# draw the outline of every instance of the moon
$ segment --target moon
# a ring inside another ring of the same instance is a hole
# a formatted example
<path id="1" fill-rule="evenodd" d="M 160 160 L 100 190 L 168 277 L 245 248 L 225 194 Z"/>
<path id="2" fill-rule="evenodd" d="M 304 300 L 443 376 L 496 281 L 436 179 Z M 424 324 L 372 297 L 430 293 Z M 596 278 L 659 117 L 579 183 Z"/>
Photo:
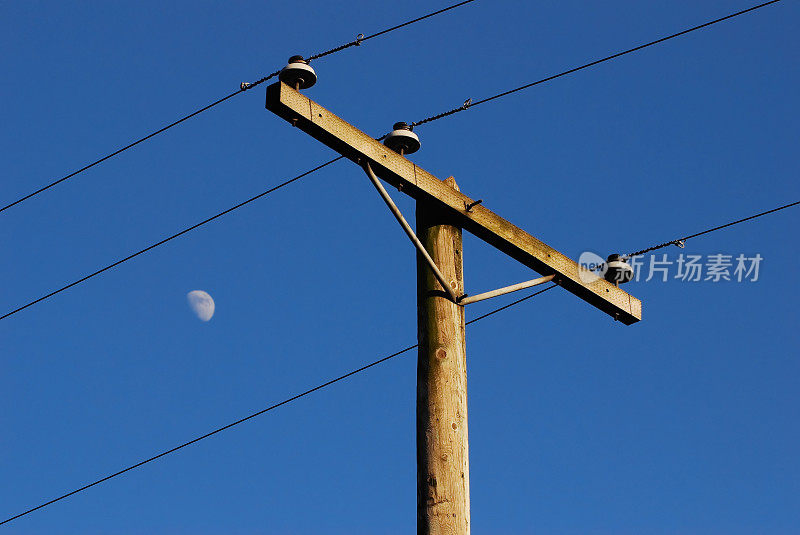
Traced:
<path id="1" fill-rule="evenodd" d="M 215 311 L 215 303 L 212 297 L 207 292 L 200 290 L 192 290 L 187 295 L 187 300 L 190 307 L 197 317 L 202 321 L 206 322 L 211 319 Z"/>

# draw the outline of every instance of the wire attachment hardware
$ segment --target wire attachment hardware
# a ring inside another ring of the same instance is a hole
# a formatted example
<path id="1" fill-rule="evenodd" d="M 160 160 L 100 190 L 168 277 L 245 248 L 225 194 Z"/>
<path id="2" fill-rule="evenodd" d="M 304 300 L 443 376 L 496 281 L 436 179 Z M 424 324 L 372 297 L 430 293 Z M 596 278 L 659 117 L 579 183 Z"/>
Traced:
<path id="1" fill-rule="evenodd" d="M 275 71 L 253 82 L 246 82 L 244 81 L 240 83 L 240 91 L 244 91 L 249 90 L 280 74 L 280 71 Z"/>
<path id="2" fill-rule="evenodd" d="M 471 98 L 469 98 L 464 101 L 462 105 L 458 107 L 448 111 L 411 123 L 410 125 L 412 128 L 424 124 L 446 117 L 459 112 L 464 111 L 473 105 L 473 102 Z"/>
<path id="3" fill-rule="evenodd" d="M 470 212 L 471 212 L 474 207 L 482 203 L 484 199 L 479 199 L 475 201 L 470 203 L 465 203 L 465 211 L 469 213 Z"/>

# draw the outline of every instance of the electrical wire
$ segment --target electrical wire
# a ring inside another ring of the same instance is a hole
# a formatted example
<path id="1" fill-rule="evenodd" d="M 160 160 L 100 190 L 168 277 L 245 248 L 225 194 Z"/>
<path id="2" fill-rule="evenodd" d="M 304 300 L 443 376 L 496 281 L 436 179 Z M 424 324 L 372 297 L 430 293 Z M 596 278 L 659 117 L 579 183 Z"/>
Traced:
<path id="1" fill-rule="evenodd" d="M 242 82 L 239 89 L 143 137 L 108 154 L 91 163 L 48 184 L 12 202 L 0 207 L 0 213 L 29 199 L 81 173 L 134 147 L 139 144 L 160 134 L 230 99 L 235 96 L 251 89 L 278 75 L 281 71 L 275 71 L 253 82 Z M 467 0 L 383 30 L 365 37 L 361 35 L 354 41 L 322 53 L 313 55 L 309 59 L 315 59 L 335 53 L 350 47 L 359 45 L 363 42 L 386 34 L 415 23 L 475 1 L 476 0 Z"/>
<path id="2" fill-rule="evenodd" d="M 27 308 L 79 284 L 134 258 L 195 229 L 267 195 L 327 166 L 343 158 L 343 156 L 339 156 L 303 173 L 281 183 L 236 205 L 182 230 L 145 248 L 112 263 L 94 272 L 23 305 L 0 316 L 0 320 L 7 318 Z"/>
<path id="3" fill-rule="evenodd" d="M 599 64 L 646 48 L 730 19 L 776 3 L 782 0 L 772 0 L 693 27 L 684 30 L 670 35 L 585 64 L 533 82 L 473 102 L 470 98 L 460 107 L 417 121 L 410 123 L 413 128 L 466 110 L 532 87 L 582 70 Z"/>
<path id="4" fill-rule="evenodd" d="M 476 322 L 502 311 L 514 306 L 543 293 L 558 286 L 557 284 L 553 284 L 541 290 L 535 292 L 525 297 L 516 300 L 504 306 L 489 312 L 473 319 L 465 323 L 465 325 L 469 325 Z"/>
<path id="5" fill-rule="evenodd" d="M 359 46 L 366 41 L 415 23 L 475 1 L 476 0 L 466 0 L 442 9 L 403 23 L 381 31 L 367 36 L 360 33 L 354 41 L 344 44 L 324 52 L 318 53 L 310 56 L 306 59 L 309 61 L 323 57 L 343 50 L 355 46 Z"/>
<path id="6" fill-rule="evenodd" d="M 48 184 L 0 208 L 0 213 L 27 200 L 93 167 L 147 140 L 152 138 L 165 131 L 187 120 L 224 102 L 243 91 L 243 89 L 234 92 L 171 123 L 127 145 L 114 151 L 87 165 Z"/>
<path id="7" fill-rule="evenodd" d="M 407 26 L 421 21 L 431 17 L 470 3 L 475 0 L 466 0 L 420 17 L 375 33 L 364 38 L 362 42 L 385 34 Z"/>
<path id="8" fill-rule="evenodd" d="M 681 238 L 674 240 L 649 247 L 645 249 L 624 255 L 623 258 L 627 259 L 635 256 L 639 256 L 655 250 L 667 247 L 671 245 L 676 245 L 682 248 L 687 240 L 707 234 L 744 222 L 751 220 L 782 210 L 798 205 L 800 201 L 796 201 L 773 209 L 715 227 Z"/>
<path id="9" fill-rule="evenodd" d="M 335 378 L 242 418 L 157 454 L 67 493 L 1 521 L 0 525 L 6 524 L 47 506 L 79 493 L 104 482 L 189 446 L 280 407 L 375 366 L 407 352 L 419 346 L 414 344 L 387 356 L 381 358 L 357 369 Z M 469 321 L 464 325 L 469 325 L 521 303 L 555 287 L 555 284 Z"/>

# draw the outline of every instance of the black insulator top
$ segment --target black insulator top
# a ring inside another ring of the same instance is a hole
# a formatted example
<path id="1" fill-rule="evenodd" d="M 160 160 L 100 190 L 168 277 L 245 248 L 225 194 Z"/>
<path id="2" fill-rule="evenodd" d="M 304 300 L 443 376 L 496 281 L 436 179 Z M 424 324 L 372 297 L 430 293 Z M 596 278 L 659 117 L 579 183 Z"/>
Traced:
<path id="1" fill-rule="evenodd" d="M 308 60 L 307 62 L 302 55 L 294 55 L 289 58 L 288 63 L 301 63 L 308 64 Z"/>
<path id="2" fill-rule="evenodd" d="M 393 130 L 409 130 L 409 131 L 413 130 L 411 126 L 404 122 L 398 122 L 393 125 Z"/>

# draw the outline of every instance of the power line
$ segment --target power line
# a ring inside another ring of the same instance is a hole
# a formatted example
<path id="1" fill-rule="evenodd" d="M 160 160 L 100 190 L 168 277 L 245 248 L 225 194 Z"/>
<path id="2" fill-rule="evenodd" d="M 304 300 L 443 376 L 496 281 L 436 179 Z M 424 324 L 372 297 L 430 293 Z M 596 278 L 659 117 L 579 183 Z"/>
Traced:
<path id="1" fill-rule="evenodd" d="M 381 31 L 366 37 L 362 40 L 365 41 L 377 37 L 396 30 L 421 21 L 431 17 L 467 4 L 475 0 L 466 0 L 423 16 L 392 27 Z"/>
<path id="2" fill-rule="evenodd" d="M 652 251 L 667 247 L 671 245 L 677 245 L 682 247 L 687 240 L 735 225 L 744 222 L 751 220 L 782 210 L 798 205 L 800 201 L 796 201 L 773 209 L 744 218 L 718 226 L 681 238 L 674 240 L 649 247 L 645 249 L 624 255 L 624 259 L 642 255 Z"/>
<path id="3" fill-rule="evenodd" d="M 359 34 L 355 40 L 324 52 L 312 55 L 307 58 L 309 61 L 323 57 L 340 51 L 353 46 L 360 46 L 363 42 L 426 19 L 445 12 L 475 1 L 476 0 L 466 0 L 442 9 L 417 18 L 381 31 L 367 36 Z"/>
<path id="4" fill-rule="evenodd" d="M 418 347 L 418 344 L 414 344 L 387 356 L 381 358 L 357 369 L 335 378 L 289 398 L 253 413 L 247 416 L 190 440 L 125 468 L 44 503 L 1 521 L 0 525 L 5 524 L 69 497 L 163 457 L 231 428 L 324 388 L 396 357 Z M 530 299 L 555 287 L 555 284 L 466 322 L 469 325 Z"/>
<path id="5" fill-rule="evenodd" d="M 466 322 L 465 325 L 469 325 L 512 307 L 536 296 L 557 286 L 557 284 L 553 284 L 541 290 L 535 292 L 525 297 L 516 300 L 502 307 L 496 309 L 471 320 Z"/>
<path id="6" fill-rule="evenodd" d="M 200 222 L 195 224 L 132 254 L 114 262 L 96 271 L 28 303 L 0 316 L 0 320 L 2 320 L 51 297 L 115 267 L 176 238 L 250 203 L 267 195 L 327 166 L 343 158 L 343 156 L 339 156 L 303 173 L 281 183 L 230 208 L 216 214 Z"/>
<path id="7" fill-rule="evenodd" d="M 253 82 L 242 82 L 239 89 L 141 138 L 104 156 L 93 162 L 46 185 L 0 208 L 0 213 L 29 199 L 131 148 L 158 135 L 163 132 L 224 102 L 233 97 L 251 89 L 278 75 L 280 71 L 275 71 Z M 365 41 L 385 34 L 475 1 L 476 0 L 467 0 L 392 27 L 383 30 L 365 37 L 360 36 L 357 40 L 316 55 L 310 56 L 311 60 L 335 53 L 350 47 L 359 45 Z"/>
<path id="8" fill-rule="evenodd" d="M 474 102 L 470 98 L 461 106 L 445 112 L 411 123 L 412 127 L 428 123 L 494 100 L 498 99 L 523 90 L 576 72 L 599 64 L 646 48 L 727 20 L 781 1 L 782 0 L 772 0 L 766 2 L 684 30 L 670 35 L 626 50 L 556 74 Z"/>
<path id="9" fill-rule="evenodd" d="M 242 92 L 244 90 L 240 90 L 234 92 L 167 125 L 113 152 L 108 154 L 93 162 L 42 187 L 0 208 L 0 213 L 63 182 L 117 155 L 193 117 L 203 112 L 208 110 Z M 278 73 L 272 73 L 267 79 Z"/>

